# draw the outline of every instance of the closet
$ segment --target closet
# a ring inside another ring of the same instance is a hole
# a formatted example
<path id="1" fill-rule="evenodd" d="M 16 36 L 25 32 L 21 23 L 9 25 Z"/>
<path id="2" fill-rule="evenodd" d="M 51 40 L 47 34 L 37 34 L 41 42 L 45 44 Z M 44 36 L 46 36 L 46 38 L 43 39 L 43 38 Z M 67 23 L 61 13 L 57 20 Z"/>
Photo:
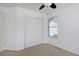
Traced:
<path id="1" fill-rule="evenodd" d="M 5 10 L 7 11 L 6 14 L 6 19 L 5 17 L 5 13 L 0 12 L 0 50 L 4 50 L 2 49 L 9 50 L 21 50 L 25 48 L 27 48 L 38 45 L 38 44 L 42 44 L 44 41 L 44 37 L 43 39 L 44 35 L 43 37 L 44 33 L 43 34 L 44 30 L 44 25 L 43 27 L 44 24 L 43 23 L 44 19 L 42 18 L 45 16 L 40 13 L 34 12 L 35 11 L 30 11 L 26 9 L 19 7 L 12 7 Z"/>
<path id="2" fill-rule="evenodd" d="M 43 19 L 42 19 L 39 17 L 27 16 L 25 17 L 24 18 L 24 30 L 25 34 L 24 35 L 24 47 L 26 48 L 34 46 L 42 43 L 43 39 Z"/>
<path id="3" fill-rule="evenodd" d="M 5 26 L 6 24 L 5 21 L 6 23 L 5 19 L 6 21 L 5 17 L 5 13 L 0 11 L 0 50 L 3 50 L 5 46 L 5 37 L 6 27 Z"/>

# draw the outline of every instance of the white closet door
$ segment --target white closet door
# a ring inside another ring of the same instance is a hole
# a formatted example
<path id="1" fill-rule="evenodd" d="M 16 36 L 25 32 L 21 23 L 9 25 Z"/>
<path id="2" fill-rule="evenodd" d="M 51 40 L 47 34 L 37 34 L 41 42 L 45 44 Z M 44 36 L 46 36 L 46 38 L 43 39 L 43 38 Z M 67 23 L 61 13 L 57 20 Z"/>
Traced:
<path id="1" fill-rule="evenodd" d="M 25 38 L 24 42 L 25 48 L 31 47 L 39 44 L 42 43 L 43 39 L 42 41 L 42 19 L 33 17 L 25 17 L 25 22 L 24 20 L 25 24 L 24 23 L 25 27 Z"/>
<path id="2" fill-rule="evenodd" d="M 5 22 L 4 17 L 5 17 L 3 13 L 1 11 L 0 14 L 0 50 L 3 50 L 4 48 L 4 44 L 5 32 L 4 34 L 5 30 Z"/>

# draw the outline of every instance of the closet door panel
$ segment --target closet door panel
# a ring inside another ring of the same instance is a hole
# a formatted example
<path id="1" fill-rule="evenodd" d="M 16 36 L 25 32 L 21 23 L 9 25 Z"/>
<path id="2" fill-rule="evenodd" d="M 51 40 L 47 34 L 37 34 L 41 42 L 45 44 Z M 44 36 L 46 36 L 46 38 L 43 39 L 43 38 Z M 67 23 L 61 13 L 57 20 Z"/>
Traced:
<path id="1" fill-rule="evenodd" d="M 5 38 L 5 14 L 2 12 L 0 12 L 0 50 L 3 50 L 4 48 L 5 42 L 4 44 Z"/>
<path id="2" fill-rule="evenodd" d="M 42 38 L 42 19 L 38 18 L 30 17 L 26 17 L 24 22 L 25 22 L 24 26 L 25 24 L 25 38 L 24 42 L 25 48 L 34 46 L 39 44 L 43 41 Z"/>

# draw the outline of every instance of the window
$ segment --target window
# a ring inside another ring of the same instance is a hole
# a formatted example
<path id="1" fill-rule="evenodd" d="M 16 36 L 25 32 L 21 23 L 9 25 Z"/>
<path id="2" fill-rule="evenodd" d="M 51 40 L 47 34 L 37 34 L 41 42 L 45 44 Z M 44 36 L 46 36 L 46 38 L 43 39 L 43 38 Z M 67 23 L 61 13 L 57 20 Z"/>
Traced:
<path id="1" fill-rule="evenodd" d="M 53 37 L 57 38 L 58 32 L 58 20 L 57 22 L 58 18 L 57 20 L 58 17 L 56 16 L 54 17 L 49 19 L 48 24 L 48 35 L 49 37 Z"/>

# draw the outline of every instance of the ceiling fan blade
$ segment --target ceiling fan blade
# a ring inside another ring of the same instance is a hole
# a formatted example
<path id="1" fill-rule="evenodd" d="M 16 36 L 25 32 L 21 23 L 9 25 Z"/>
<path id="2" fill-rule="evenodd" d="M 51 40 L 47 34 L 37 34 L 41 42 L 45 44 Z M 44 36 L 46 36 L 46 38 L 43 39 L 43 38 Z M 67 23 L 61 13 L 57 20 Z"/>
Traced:
<path id="1" fill-rule="evenodd" d="M 40 10 L 44 8 L 45 6 L 46 5 L 42 5 L 39 9 Z"/>
<path id="2" fill-rule="evenodd" d="M 54 3 L 53 3 L 49 6 L 54 9 L 57 7 Z"/>

